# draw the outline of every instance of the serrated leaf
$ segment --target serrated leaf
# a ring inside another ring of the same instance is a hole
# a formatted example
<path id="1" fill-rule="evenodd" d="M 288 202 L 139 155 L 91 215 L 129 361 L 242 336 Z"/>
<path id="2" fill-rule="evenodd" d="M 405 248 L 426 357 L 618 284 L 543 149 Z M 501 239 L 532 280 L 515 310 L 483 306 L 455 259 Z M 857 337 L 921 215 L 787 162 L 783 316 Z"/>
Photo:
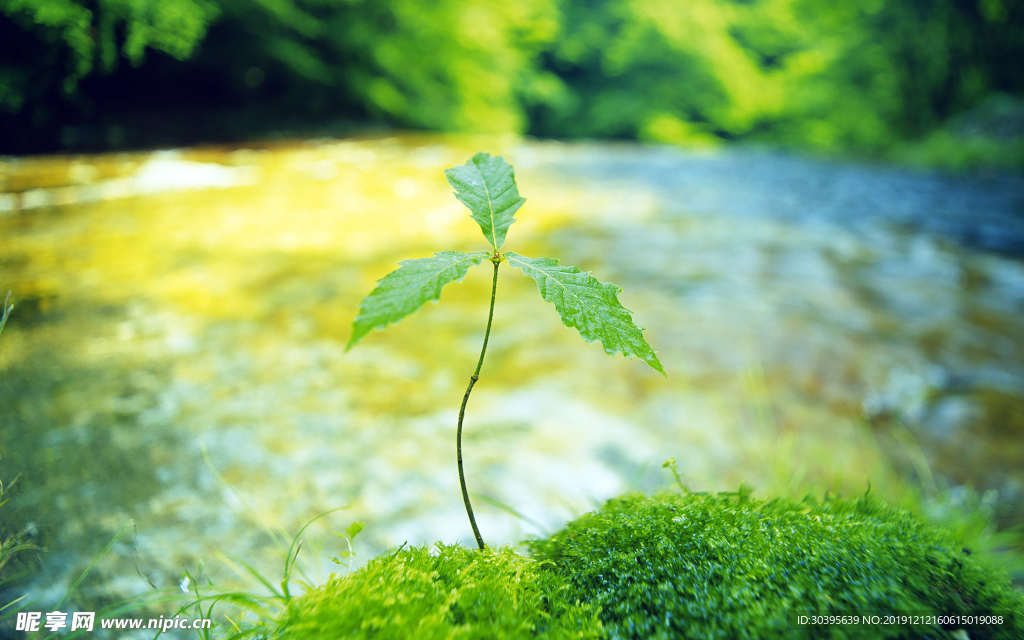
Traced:
<path id="1" fill-rule="evenodd" d="M 506 251 L 504 255 L 511 266 L 519 269 L 535 281 L 543 298 L 554 305 L 565 326 L 576 328 L 587 342 L 600 340 L 607 354 L 621 353 L 628 357 L 636 355 L 653 368 L 664 375 L 664 370 L 654 351 L 643 337 L 643 330 L 633 323 L 630 311 L 621 305 L 616 295 L 622 290 L 614 284 L 604 283 L 575 267 L 558 265 L 558 260 L 551 258 L 530 258 Z"/>
<path id="2" fill-rule="evenodd" d="M 515 181 L 513 168 L 501 157 L 493 157 L 485 153 L 478 153 L 467 163 L 445 170 L 446 177 L 454 189 L 456 197 L 470 209 L 472 218 L 479 224 L 486 239 L 496 251 L 500 249 L 505 239 L 508 228 L 515 221 L 514 214 L 526 200 L 519 195 Z"/>
<path id="3" fill-rule="evenodd" d="M 436 252 L 432 257 L 400 261 L 399 268 L 378 281 L 376 288 L 362 301 L 359 313 L 355 319 L 351 336 L 346 346 L 347 351 L 373 328 L 380 328 L 396 322 L 419 309 L 427 301 L 439 299 L 443 287 L 450 282 L 461 280 L 471 266 L 476 265 L 491 254 L 485 251 L 470 254 L 456 251 Z"/>

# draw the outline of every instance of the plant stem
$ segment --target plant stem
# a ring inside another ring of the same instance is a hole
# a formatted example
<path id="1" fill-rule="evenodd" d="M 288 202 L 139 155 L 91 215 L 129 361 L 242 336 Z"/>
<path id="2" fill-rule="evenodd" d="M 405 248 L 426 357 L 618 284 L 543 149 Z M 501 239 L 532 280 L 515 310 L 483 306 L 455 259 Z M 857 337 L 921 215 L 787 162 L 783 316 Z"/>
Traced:
<path id="1" fill-rule="evenodd" d="M 2 317 L 0 317 L 0 333 L 2 333 L 3 328 L 10 314 L 14 307 L 10 303 L 11 292 L 9 290 L 2 308 L 0 312 L 2 312 Z"/>
<path id="2" fill-rule="evenodd" d="M 494 266 L 493 272 L 491 298 L 488 319 L 481 351 L 475 371 L 471 377 L 463 398 L 458 418 L 457 435 L 457 459 L 459 476 L 463 498 L 469 520 L 479 549 L 483 550 L 485 545 L 478 528 L 470 500 L 465 479 L 462 450 L 462 434 L 465 411 L 470 394 L 479 377 L 486 351 L 492 324 L 496 293 L 496 289 L 500 259 L 500 254 L 496 254 L 491 259 Z"/>

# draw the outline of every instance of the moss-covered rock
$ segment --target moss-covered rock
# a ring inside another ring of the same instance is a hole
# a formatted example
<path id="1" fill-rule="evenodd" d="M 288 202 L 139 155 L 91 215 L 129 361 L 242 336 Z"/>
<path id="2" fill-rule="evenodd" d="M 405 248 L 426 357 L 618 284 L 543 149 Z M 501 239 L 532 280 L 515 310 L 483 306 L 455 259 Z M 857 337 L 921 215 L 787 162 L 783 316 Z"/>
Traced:
<path id="1" fill-rule="evenodd" d="M 457 546 L 415 547 L 380 556 L 349 576 L 336 578 L 291 603 L 279 627 L 286 640 L 353 638 L 766 638 L 1023 638 L 1024 599 L 1005 578 L 980 564 L 949 535 L 865 496 L 857 500 L 753 501 L 741 494 L 630 496 L 614 499 L 598 512 L 581 517 L 550 538 L 530 543 L 533 559 L 522 558 L 507 548 L 480 552 Z M 862 625 L 792 628 L 798 613 L 880 615 L 902 612 L 953 615 L 1004 615 L 1004 625 L 961 624 L 940 626 Z"/>
<path id="2" fill-rule="evenodd" d="M 423 546 L 400 550 L 371 560 L 366 566 L 348 576 L 335 578 L 289 605 L 279 629 L 284 640 L 336 640 L 340 638 L 411 639 L 430 639 L 569 638 L 603 638 L 596 607 L 573 602 L 566 592 L 563 578 L 540 563 L 520 556 L 509 548 L 481 551 L 440 544 L 433 548 Z"/>
<path id="3" fill-rule="evenodd" d="M 1024 637 L 1008 618 L 1002 626 L 959 624 L 943 629 L 931 626 L 857 625 L 793 628 L 795 613 L 839 614 L 908 613 L 963 615 L 1012 614 L 1022 617 L 1022 598 L 1003 576 L 994 575 L 971 557 L 951 536 L 865 496 L 857 500 L 792 501 L 786 500 L 754 501 L 735 495 L 699 495 L 627 496 L 610 501 L 600 512 L 583 516 L 549 539 L 532 543 L 535 558 L 553 561 L 552 568 L 566 579 L 575 598 L 598 605 L 609 638 L 777 638 L 781 637 L 904 638 L 963 638 L 962 628 L 971 639 Z"/>

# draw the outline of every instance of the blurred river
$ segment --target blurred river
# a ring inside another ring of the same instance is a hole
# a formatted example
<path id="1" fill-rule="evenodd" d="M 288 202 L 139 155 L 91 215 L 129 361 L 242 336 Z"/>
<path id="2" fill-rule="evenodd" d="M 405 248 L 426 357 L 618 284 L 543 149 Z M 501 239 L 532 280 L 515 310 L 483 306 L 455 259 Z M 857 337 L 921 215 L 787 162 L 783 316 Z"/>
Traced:
<path id="1" fill-rule="evenodd" d="M 506 266 L 501 270 L 495 324 L 485 364 L 467 411 L 465 457 L 482 533 L 492 545 L 546 532 L 621 491 L 664 487 L 671 480 L 660 464 L 671 455 L 694 490 L 734 490 L 744 480 L 760 495 L 874 491 L 897 500 L 906 485 L 934 493 L 964 485 L 986 494 L 1006 525 L 1024 521 L 1024 182 L 1007 176 L 963 177 L 821 161 L 750 149 L 702 153 L 626 144 L 532 142 L 513 139 L 404 135 L 395 137 L 92 156 L 0 160 L 0 292 L 12 289 L 16 308 L 0 340 L 0 480 L 23 474 L 1 516 L 12 526 L 30 526 L 46 551 L 30 592 L 51 603 L 127 521 L 135 524 L 79 591 L 82 603 L 177 584 L 186 569 L 227 585 L 236 579 L 220 553 L 247 560 L 277 583 L 283 554 L 267 531 L 293 532 L 317 513 L 345 506 L 310 528 L 302 554 L 314 580 L 324 580 L 345 545 L 330 533 L 362 519 L 368 527 L 355 543 L 359 561 L 401 543 L 471 541 L 455 470 L 454 431 L 459 401 L 477 358 L 487 310 L 491 270 L 484 264 L 419 313 L 343 352 L 359 302 L 398 261 L 445 249 L 481 250 L 485 242 L 441 174 L 479 150 L 507 155 L 526 199 L 505 247 L 525 255 L 558 257 L 624 289 L 620 297 L 661 357 L 668 377 L 582 341 L 539 296 L 532 281 Z"/>

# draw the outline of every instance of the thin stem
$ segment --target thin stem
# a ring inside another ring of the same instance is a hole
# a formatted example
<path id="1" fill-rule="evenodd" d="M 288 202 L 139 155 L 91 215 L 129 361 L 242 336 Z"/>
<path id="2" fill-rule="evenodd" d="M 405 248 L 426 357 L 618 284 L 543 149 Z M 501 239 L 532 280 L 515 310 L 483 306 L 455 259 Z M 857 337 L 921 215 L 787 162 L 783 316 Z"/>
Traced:
<path id="1" fill-rule="evenodd" d="M 2 312 L 2 317 L 0 317 L 0 333 L 2 333 L 3 328 L 10 314 L 14 307 L 10 302 L 11 293 L 9 290 L 1 310 L 0 308 L 0 312 Z"/>
<path id="2" fill-rule="evenodd" d="M 483 550 L 485 545 L 477 525 L 466 485 L 463 463 L 462 446 L 462 434 L 465 411 L 470 394 L 479 377 L 486 351 L 492 324 L 496 293 L 496 289 L 500 259 L 500 255 L 496 253 L 491 259 L 494 266 L 493 272 L 491 298 L 488 319 L 480 356 L 475 371 L 471 377 L 463 398 L 458 418 L 457 435 L 457 459 L 459 476 L 463 498 L 467 513 L 478 547 Z"/>

